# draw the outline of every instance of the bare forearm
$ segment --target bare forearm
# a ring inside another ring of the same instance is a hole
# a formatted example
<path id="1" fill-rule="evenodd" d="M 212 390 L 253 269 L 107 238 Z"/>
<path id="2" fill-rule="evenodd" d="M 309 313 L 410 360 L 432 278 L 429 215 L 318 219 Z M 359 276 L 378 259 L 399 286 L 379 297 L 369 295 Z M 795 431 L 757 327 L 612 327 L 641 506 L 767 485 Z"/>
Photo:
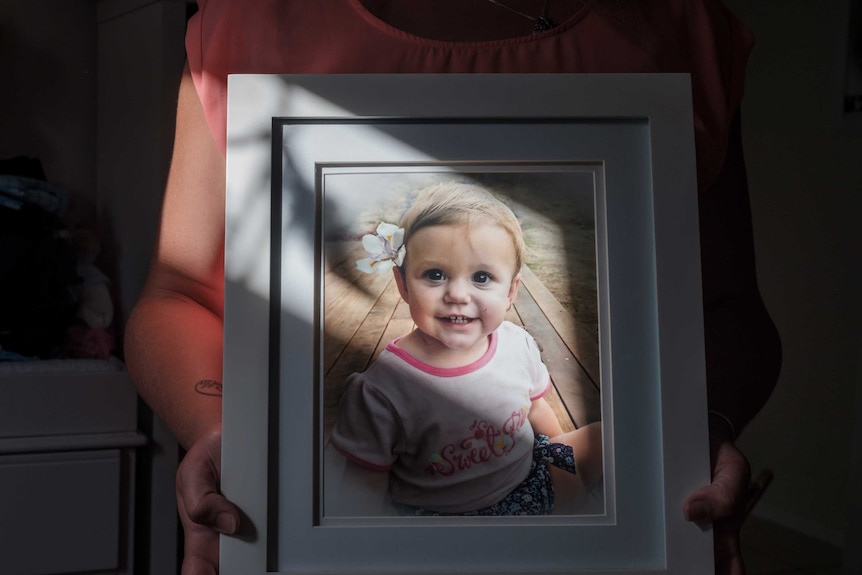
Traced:
<path id="1" fill-rule="evenodd" d="M 185 68 L 179 90 L 175 141 L 171 166 L 165 192 L 159 238 L 147 283 L 127 326 L 125 349 L 127 363 L 140 394 L 168 425 L 181 443 L 188 448 L 221 421 L 223 274 L 224 202 L 224 160 L 211 135 L 188 68 Z"/>
<path id="2" fill-rule="evenodd" d="M 141 297 L 128 323 L 125 350 L 129 370 L 139 392 L 147 403 L 166 423 L 183 446 L 187 448 L 221 420 L 222 342 L 222 323 L 219 317 L 194 302 L 178 298 L 151 296 Z"/>
<path id="3" fill-rule="evenodd" d="M 533 401 L 531 407 L 529 415 L 529 420 L 535 434 L 546 434 L 549 437 L 557 437 L 563 433 L 562 428 L 553 410 L 543 397 Z"/>

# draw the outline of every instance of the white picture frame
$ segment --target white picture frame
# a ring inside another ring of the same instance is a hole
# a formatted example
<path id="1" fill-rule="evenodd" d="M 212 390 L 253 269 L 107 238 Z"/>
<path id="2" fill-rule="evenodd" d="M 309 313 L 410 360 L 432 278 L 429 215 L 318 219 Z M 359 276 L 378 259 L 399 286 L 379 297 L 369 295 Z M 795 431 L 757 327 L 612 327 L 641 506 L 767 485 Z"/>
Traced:
<path id="1" fill-rule="evenodd" d="M 222 490 L 244 513 L 241 534 L 221 539 L 222 574 L 309 573 L 604 573 L 615 571 L 695 575 L 713 573 L 711 530 L 684 521 L 681 504 L 690 492 L 709 482 L 705 373 L 694 139 L 689 76 L 661 75 L 417 75 L 308 76 L 240 75 L 229 78 Z M 326 468 L 323 431 L 322 349 L 324 345 L 324 179 L 332 171 L 457 171 L 474 166 L 515 166 L 520 173 L 549 166 L 596 166 L 595 221 L 602 422 L 605 446 L 604 500 L 601 512 L 577 516 L 521 518 L 403 518 L 367 513 L 329 518 L 324 510 Z"/>

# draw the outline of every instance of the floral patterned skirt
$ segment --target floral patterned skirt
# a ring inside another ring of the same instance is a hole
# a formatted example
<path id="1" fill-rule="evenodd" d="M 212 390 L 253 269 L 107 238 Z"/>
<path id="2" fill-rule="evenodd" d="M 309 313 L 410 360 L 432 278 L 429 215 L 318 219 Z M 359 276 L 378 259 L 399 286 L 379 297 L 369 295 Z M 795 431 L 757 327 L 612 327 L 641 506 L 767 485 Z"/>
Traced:
<path id="1" fill-rule="evenodd" d="M 501 516 L 524 515 L 546 515 L 552 513 L 554 501 L 554 490 L 548 465 L 552 465 L 571 473 L 576 474 L 574 454 L 571 446 L 559 443 L 551 443 L 548 436 L 540 434 L 535 437 L 532 463 L 529 474 L 519 485 L 500 501 L 490 506 L 481 509 L 459 513 L 444 513 L 420 508 L 413 510 L 416 516 Z"/>

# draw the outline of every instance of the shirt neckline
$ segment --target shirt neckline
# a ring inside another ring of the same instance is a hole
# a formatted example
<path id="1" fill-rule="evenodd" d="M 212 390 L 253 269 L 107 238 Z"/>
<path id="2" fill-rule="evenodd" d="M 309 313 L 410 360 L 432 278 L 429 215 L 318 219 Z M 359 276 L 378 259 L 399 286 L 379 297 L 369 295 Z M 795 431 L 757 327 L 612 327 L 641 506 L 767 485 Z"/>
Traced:
<path id="1" fill-rule="evenodd" d="M 428 374 L 443 377 L 453 377 L 465 375 L 476 371 L 488 364 L 494 356 L 498 345 L 499 333 L 499 328 L 490 334 L 488 348 L 484 354 L 477 360 L 467 365 L 450 368 L 436 367 L 421 361 L 405 350 L 397 346 L 397 342 L 403 338 L 398 338 L 387 345 L 386 349 L 413 367 Z"/>
<path id="2" fill-rule="evenodd" d="M 505 39 L 474 41 L 459 41 L 437 40 L 416 35 L 391 25 L 378 17 L 366 8 L 360 0 L 347 0 L 353 11 L 372 26 L 388 35 L 420 45 L 433 46 L 454 49 L 470 49 L 490 47 L 504 47 L 537 42 L 560 35 L 577 24 L 586 14 L 590 10 L 589 3 L 585 3 L 574 15 L 548 31 Z"/>

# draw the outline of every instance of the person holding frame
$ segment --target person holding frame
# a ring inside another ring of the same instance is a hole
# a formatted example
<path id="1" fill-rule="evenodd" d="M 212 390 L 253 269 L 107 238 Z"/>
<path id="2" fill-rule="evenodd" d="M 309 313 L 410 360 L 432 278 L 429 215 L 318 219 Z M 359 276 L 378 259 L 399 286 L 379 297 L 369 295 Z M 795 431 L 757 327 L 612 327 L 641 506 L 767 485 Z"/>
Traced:
<path id="1" fill-rule="evenodd" d="M 714 522 L 717 573 L 738 575 L 744 572 L 738 536 L 749 478 L 748 464 L 733 440 L 769 397 L 780 366 L 780 342 L 757 289 L 739 112 L 747 57 L 753 42 L 750 32 L 717 0 L 582 0 L 547 2 L 540 0 L 337 0 L 309 3 L 299 0 L 261 0 L 253 5 L 227 0 L 199 0 L 199 11 L 189 23 L 186 42 L 188 61 L 179 89 L 175 147 L 165 194 L 159 239 L 150 275 L 126 329 L 126 360 L 141 395 L 166 422 L 188 451 L 177 474 L 178 508 L 185 532 L 184 574 L 217 573 L 219 533 L 235 533 L 239 527 L 239 512 L 219 494 L 221 419 L 220 383 L 222 350 L 224 199 L 226 81 L 228 73 L 506 73 L 687 72 L 691 74 L 699 191 L 710 433 L 714 481 L 691 495 L 682 511 L 690 521 Z"/>

